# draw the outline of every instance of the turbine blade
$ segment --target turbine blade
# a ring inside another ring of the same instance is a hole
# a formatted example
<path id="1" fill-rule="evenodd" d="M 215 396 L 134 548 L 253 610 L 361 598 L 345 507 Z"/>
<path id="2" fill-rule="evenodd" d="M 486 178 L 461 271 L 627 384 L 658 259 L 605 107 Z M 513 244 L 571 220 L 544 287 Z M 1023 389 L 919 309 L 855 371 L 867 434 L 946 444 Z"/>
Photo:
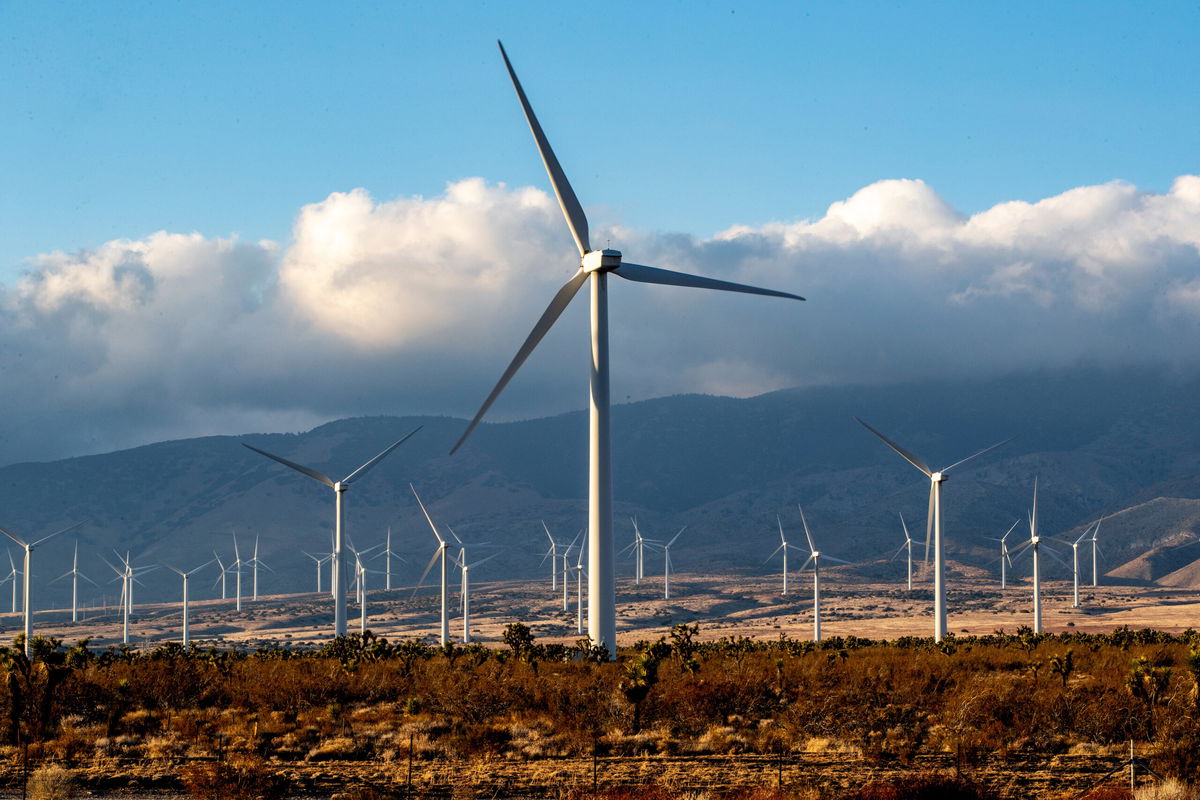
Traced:
<path id="1" fill-rule="evenodd" d="M 900 511 L 899 515 L 902 526 L 906 539 L 906 544 L 911 541 L 911 537 L 902 513 Z"/>
<path id="2" fill-rule="evenodd" d="M 414 590 L 413 595 L 421 588 L 425 579 L 433 568 L 442 552 L 442 548 L 440 546 L 434 553 L 431 559 L 422 574 Z"/>
<path id="3" fill-rule="evenodd" d="M 824 561 L 828 561 L 840 564 L 849 564 L 853 562 L 830 556 L 826 554 L 822 553 L 821 558 Z"/>
<path id="4" fill-rule="evenodd" d="M 909 546 L 907 542 L 901 545 L 897 550 L 893 556 L 888 561 L 894 561 L 900 554 L 902 552 Z"/>
<path id="5" fill-rule="evenodd" d="M 655 284 L 708 289 L 786 298 L 804 301 L 804 297 L 791 293 L 687 274 L 670 270 L 622 261 L 620 265 L 612 270 L 612 274 L 632 281 Z"/>
<path id="6" fill-rule="evenodd" d="M 814 562 L 814 557 L 810 554 L 809 556 L 802 565 L 799 569 L 801 571 L 807 568 L 810 562 Z"/>
<path id="7" fill-rule="evenodd" d="M 786 546 L 786 540 L 784 532 L 782 526 L 781 519 L 779 515 L 777 515 L 777 522 L 779 530 L 781 541 Z"/>
<path id="8" fill-rule="evenodd" d="M 809 545 L 810 552 L 816 552 L 815 544 L 812 538 L 802 507 L 798 505 L 798 506 L 802 520 L 805 535 Z"/>
<path id="9" fill-rule="evenodd" d="M 87 581 L 97 588 L 100 588 L 100 585 L 80 571 L 77 575 Z"/>
<path id="10" fill-rule="evenodd" d="M 520 103 L 569 228 L 575 240 L 581 256 L 590 251 L 588 224 L 585 214 L 550 145 L 539 123 L 511 64 L 502 43 L 498 41 L 498 45 L 508 72 L 518 96 Z"/>
<path id="11" fill-rule="evenodd" d="M 497 552 L 473 563 L 467 566 L 469 569 L 473 569 L 478 566 L 496 557 L 501 553 Z"/>
<path id="12" fill-rule="evenodd" d="M 942 469 L 941 472 L 945 473 L 954 468 L 966 463 L 987 453 L 1013 441 L 1016 437 L 1011 437 L 983 449 L 949 466 Z"/>
<path id="13" fill-rule="evenodd" d="M 507 368 L 496 385 L 451 451 L 451 456 L 459 449 L 515 374 L 562 313 L 588 277 L 587 273 L 580 268 L 572 278 L 560 288 Z"/>
<path id="14" fill-rule="evenodd" d="M 853 418 L 878 437 L 888 446 L 903 458 L 928 476 L 932 476 L 932 470 L 923 461 L 907 451 L 878 431 L 861 419 L 856 416 Z"/>
<path id="15" fill-rule="evenodd" d="M 34 547 L 52 538 L 61 534 L 66 533 L 83 525 L 84 521 L 80 521 L 60 530 L 59 530 L 33 542 L 29 547 Z"/>
<path id="16" fill-rule="evenodd" d="M 14 534 L 4 528 L 0 527 L 0 533 L 2 533 L 9 538 L 22 547 L 28 546 L 26 545 L 28 544 Z"/>
<path id="17" fill-rule="evenodd" d="M 347 485 L 364 476 L 385 457 L 418 432 L 423 426 L 418 427 L 391 445 L 357 469 L 344 479 L 342 483 Z"/>
<path id="18" fill-rule="evenodd" d="M 686 529 L 687 527 L 686 525 L 667 543 L 666 547 L 668 548 L 674 545 L 675 543 Z"/>
<path id="19" fill-rule="evenodd" d="M 441 545 L 445 546 L 446 542 L 438 530 L 429 513 L 420 498 L 412 484 L 410 482 L 410 488 L 413 492 L 422 511 L 436 537 Z"/>
<path id="20" fill-rule="evenodd" d="M 251 450 L 278 462 L 314 479 L 332 488 L 336 485 L 332 479 L 320 472 L 298 464 L 278 456 L 274 455 L 248 444 L 243 442 L 243 446 Z"/>

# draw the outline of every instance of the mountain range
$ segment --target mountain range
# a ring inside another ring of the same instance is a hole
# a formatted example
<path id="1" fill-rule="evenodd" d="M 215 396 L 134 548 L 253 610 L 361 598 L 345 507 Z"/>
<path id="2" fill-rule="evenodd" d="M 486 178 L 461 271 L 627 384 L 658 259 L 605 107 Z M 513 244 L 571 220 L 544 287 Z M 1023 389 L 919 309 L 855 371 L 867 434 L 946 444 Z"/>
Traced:
<path id="1" fill-rule="evenodd" d="M 929 481 L 854 420 L 858 416 L 937 468 L 1012 436 L 1013 441 L 952 473 L 943 490 L 947 553 L 958 564 L 998 570 L 996 538 L 1028 514 L 1034 477 L 1039 479 L 1039 523 L 1043 536 L 1074 538 L 1100 517 L 1106 582 L 1200 586 L 1200 450 L 1200 420 L 1195 412 L 1200 380 L 1156 369 L 1078 369 L 1024 373 L 986 380 L 919 381 L 898 385 L 795 388 L 744 399 L 695 395 L 667 397 L 616 406 L 613 413 L 617 548 L 631 541 L 633 516 L 648 537 L 663 539 L 688 526 L 671 555 L 678 571 L 776 571 L 763 562 L 778 544 L 780 524 L 795 544 L 804 541 L 797 506 L 802 504 L 820 550 L 856 563 L 843 571 L 847 579 L 901 576 L 903 564 L 887 561 L 903 542 L 898 514 L 903 513 L 915 539 L 922 540 Z M 314 565 L 302 552 L 327 552 L 333 517 L 332 491 L 239 445 L 244 442 L 340 478 L 418 425 L 423 429 L 348 492 L 346 518 L 350 538 L 361 548 L 380 543 L 390 525 L 396 550 L 408 559 L 398 578 L 413 584 L 436 544 L 408 486 L 415 487 L 437 521 L 469 540 L 491 542 L 503 550 L 475 579 L 542 574 L 543 519 L 560 538 L 572 539 L 586 524 L 586 416 L 579 412 L 539 419 L 483 424 L 457 456 L 447 454 L 466 421 L 448 417 L 374 417 L 337 420 L 302 433 L 209 437 L 163 442 L 113 453 L 0 467 L 0 525 L 30 539 L 86 519 L 79 531 L 41 545 L 35 557 L 35 576 L 42 582 L 68 570 L 73 538 L 79 538 L 81 568 L 115 595 L 112 572 L 98 559 L 129 551 L 135 564 L 171 563 L 187 569 L 212 558 L 214 549 L 230 561 L 235 530 L 244 559 L 260 539 L 260 558 L 274 570 L 259 577 L 267 593 L 312 590 Z M 178 579 L 161 569 L 146 574 L 141 600 L 175 597 Z M 38 605 L 62 605 L 68 590 L 61 584 Z M 1029 536 L 1022 521 L 1009 539 L 1010 548 Z M 1050 559 L 1051 577 L 1070 577 L 1065 566 Z M 212 590 L 198 577 L 196 597 Z M 1014 574 L 1028 573 L 1028 563 L 1018 560 Z M 1061 545 L 1058 555 L 1070 562 L 1070 546 Z"/>

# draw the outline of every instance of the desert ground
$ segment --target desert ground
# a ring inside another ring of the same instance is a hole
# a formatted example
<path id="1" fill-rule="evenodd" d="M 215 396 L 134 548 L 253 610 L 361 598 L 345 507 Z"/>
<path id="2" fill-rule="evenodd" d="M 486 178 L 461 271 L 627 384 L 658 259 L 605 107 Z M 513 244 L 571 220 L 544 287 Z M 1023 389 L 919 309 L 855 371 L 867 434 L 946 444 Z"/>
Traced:
<path id="1" fill-rule="evenodd" d="M 812 638 L 812 580 L 809 572 L 791 576 L 788 595 L 781 595 L 781 575 L 719 575 L 690 572 L 671 575 L 671 599 L 664 599 L 662 575 L 648 576 L 639 584 L 624 576 L 618 583 L 618 636 L 621 647 L 666 635 L 674 624 L 698 623 L 701 637 Z M 1043 629 L 1054 634 L 1073 631 L 1107 633 L 1118 627 L 1152 628 L 1175 633 L 1200 626 L 1200 590 L 1122 585 L 1081 586 L 1079 608 L 1073 608 L 1070 581 L 1043 581 Z M 190 604 L 191 637 L 198 645 L 251 648 L 268 645 L 307 647 L 327 641 L 332 625 L 332 602 L 327 594 L 309 593 L 261 596 L 256 602 L 243 597 L 240 613 L 233 599 L 193 599 Z M 822 573 L 822 635 L 883 639 L 932 634 L 932 583 L 926 576 L 917 576 L 912 592 L 900 581 L 868 582 L 830 570 Z M 574 642 L 578 637 L 574 580 L 569 585 L 566 611 L 561 587 L 551 592 L 549 574 L 537 580 L 481 581 L 471 586 L 471 635 L 474 642 L 499 646 L 505 625 L 516 621 L 530 626 L 540 642 Z M 1002 592 L 997 579 L 973 568 L 955 566 L 948 580 L 949 630 L 958 635 L 989 633 L 1032 625 L 1032 591 L 1029 579 L 1012 580 Z M 436 640 L 439 615 L 438 587 L 424 587 L 414 594 L 412 587 L 368 593 L 367 628 L 388 639 L 418 637 Z M 79 622 L 72 625 L 68 608 L 36 613 L 34 634 L 72 641 L 89 636 L 96 647 L 120 643 L 121 631 L 119 608 L 82 608 Z M 131 621 L 130 643 L 141 648 L 179 639 L 181 631 L 180 603 L 136 604 Z M 461 601 L 456 583 L 449 594 L 452 639 L 462 640 Z M 10 637 L 20 631 L 20 614 L 0 613 L 0 636 Z M 357 633 L 361 619 L 358 605 L 350 602 L 348 629 Z"/>

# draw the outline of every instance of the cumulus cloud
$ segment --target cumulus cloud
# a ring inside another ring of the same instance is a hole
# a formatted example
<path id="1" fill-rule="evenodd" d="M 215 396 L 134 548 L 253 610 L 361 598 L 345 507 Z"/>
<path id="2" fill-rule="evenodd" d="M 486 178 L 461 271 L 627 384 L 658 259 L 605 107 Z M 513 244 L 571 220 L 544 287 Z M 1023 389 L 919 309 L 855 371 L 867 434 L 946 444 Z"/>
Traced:
<path id="1" fill-rule="evenodd" d="M 300 209 L 287 245 L 162 232 L 140 240 L 117 240 L 85 252 L 40 254 L 16 286 L 0 289 L 0 360 L 6 379 L 6 414 L 0 428 L 5 462 L 94 451 L 172 436 L 305 427 L 326 418 L 363 413 L 472 413 L 577 259 L 556 203 L 546 192 L 470 179 L 451 184 L 442 196 L 378 201 L 362 190 L 338 193 Z M 610 281 L 615 398 L 636 398 L 694 390 L 743 396 L 784 386 L 976 375 L 1077 362 L 1197 364 L 1192 344 L 1200 316 L 1200 176 L 1182 176 L 1162 195 L 1119 183 L 1082 187 L 1034 203 L 1009 202 L 966 217 L 920 180 L 882 180 L 831 206 L 822 218 L 731 228 L 712 238 L 646 232 L 596 220 L 594 240 L 610 241 L 632 260 L 804 293 L 808 303 Z M 499 419 L 582 407 L 586 389 L 586 297 L 582 293 L 493 411 Z"/>

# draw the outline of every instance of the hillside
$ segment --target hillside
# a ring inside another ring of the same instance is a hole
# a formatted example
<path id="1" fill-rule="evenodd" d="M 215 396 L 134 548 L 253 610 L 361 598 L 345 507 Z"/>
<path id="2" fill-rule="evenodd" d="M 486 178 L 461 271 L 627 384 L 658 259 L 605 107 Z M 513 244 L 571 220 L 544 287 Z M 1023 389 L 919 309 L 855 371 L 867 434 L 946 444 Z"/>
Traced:
<path id="1" fill-rule="evenodd" d="M 672 555 L 680 570 L 713 563 L 731 570 L 770 570 L 762 563 L 777 543 L 776 516 L 799 535 L 798 502 L 803 504 L 819 546 L 834 556 L 859 561 L 889 557 L 902 541 L 896 514 L 903 511 L 916 538 L 923 536 L 928 481 L 851 419 L 857 414 L 938 467 L 1015 434 L 1014 442 L 952 474 L 945 490 L 946 533 L 950 555 L 964 564 L 994 570 L 997 552 L 986 536 L 998 536 L 1027 511 L 1034 474 L 1039 476 L 1043 533 L 1077 535 L 1084 524 L 1140 503 L 1105 522 L 1101 537 L 1112 579 L 1126 579 L 1114 569 L 1196 527 L 1200 516 L 1200 424 L 1193 411 L 1197 383 L 1147 371 L 1103 372 L 1083 369 L 1063 374 L 1026 374 L 992 381 L 787 390 L 747 399 L 679 395 L 614 408 L 615 491 L 618 546 L 631 537 L 630 515 L 654 538 L 690 526 Z M 458 456 L 446 455 L 465 423 L 451 418 L 361 418 L 336 421 L 303 433 L 212 437 L 160 443 L 117 453 L 0 468 L 0 524 L 22 535 L 39 536 L 82 518 L 88 521 L 79 531 L 82 570 L 101 583 L 113 576 L 96 556 L 129 549 L 136 563 L 201 564 L 217 549 L 230 558 L 235 528 L 246 556 L 260 535 L 260 556 L 276 571 L 261 575 L 265 592 L 312 586 L 312 564 L 300 552 L 326 550 L 334 513 L 332 491 L 240 446 L 243 441 L 340 477 L 419 424 L 425 428 L 347 494 L 347 528 L 360 546 L 379 543 L 390 524 L 397 549 L 409 559 L 401 577 L 412 582 L 432 552 L 433 541 L 408 488 L 412 481 L 435 516 L 466 538 L 491 540 L 506 549 L 482 570 L 513 578 L 537 573 L 544 540 L 540 518 L 568 539 L 584 525 L 586 419 L 581 412 L 541 419 L 482 426 Z M 71 541 L 50 541 L 36 553 L 35 572 L 41 581 L 68 569 Z M 176 580 L 162 569 L 144 576 L 143 598 L 170 597 L 177 591 Z M 1176 558 L 1129 580 L 1152 580 L 1187 567 Z M 63 604 L 68 590 L 60 583 L 44 602 Z M 197 578 L 195 594 L 205 597 L 210 579 Z"/>

